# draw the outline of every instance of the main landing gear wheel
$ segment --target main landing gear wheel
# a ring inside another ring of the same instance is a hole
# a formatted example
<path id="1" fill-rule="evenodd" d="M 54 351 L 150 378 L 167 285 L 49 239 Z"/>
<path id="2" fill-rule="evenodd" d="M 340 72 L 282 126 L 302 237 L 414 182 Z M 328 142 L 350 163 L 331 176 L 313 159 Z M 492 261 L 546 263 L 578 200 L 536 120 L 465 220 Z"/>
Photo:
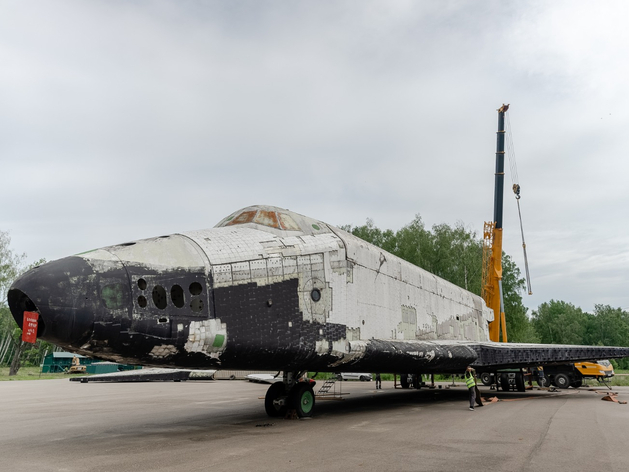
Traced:
<path id="1" fill-rule="evenodd" d="M 284 384 L 281 382 L 277 382 L 272 384 L 267 391 L 265 398 L 265 409 L 267 414 L 272 417 L 276 417 L 285 416 L 288 408 L 286 401 L 286 390 Z"/>
<path id="2" fill-rule="evenodd" d="M 313 414 L 315 402 L 315 395 L 311 385 L 304 383 L 299 383 L 295 385 L 290 394 L 292 402 L 292 407 L 296 410 L 298 417 L 309 417 Z"/>
<path id="3" fill-rule="evenodd" d="M 567 389 L 570 385 L 570 381 L 569 377 L 565 374 L 561 373 L 557 374 L 556 374 L 554 378 L 554 382 L 557 387 L 561 389 Z"/>

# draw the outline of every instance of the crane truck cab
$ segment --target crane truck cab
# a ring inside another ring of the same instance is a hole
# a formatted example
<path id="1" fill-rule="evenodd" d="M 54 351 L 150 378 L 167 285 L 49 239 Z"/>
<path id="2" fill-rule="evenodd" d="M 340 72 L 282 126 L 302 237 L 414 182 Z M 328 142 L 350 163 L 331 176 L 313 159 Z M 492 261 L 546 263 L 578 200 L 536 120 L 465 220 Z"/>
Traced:
<path id="1" fill-rule="evenodd" d="M 577 388 L 581 387 L 584 379 L 595 379 L 600 382 L 607 380 L 614 376 L 614 372 L 613 367 L 608 360 L 601 360 L 597 361 L 592 361 L 552 365 L 544 366 L 544 371 L 546 379 L 553 385 L 559 388 L 566 388 L 570 387 Z"/>

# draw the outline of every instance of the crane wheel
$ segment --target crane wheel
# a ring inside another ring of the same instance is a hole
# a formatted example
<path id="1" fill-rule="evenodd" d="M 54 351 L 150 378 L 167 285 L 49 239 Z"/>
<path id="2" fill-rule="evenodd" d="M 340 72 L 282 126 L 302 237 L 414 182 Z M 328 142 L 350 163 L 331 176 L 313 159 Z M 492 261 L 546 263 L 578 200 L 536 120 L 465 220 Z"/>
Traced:
<path id="1" fill-rule="evenodd" d="M 561 389 L 566 389 L 570 386 L 571 382 L 569 377 L 565 374 L 561 373 L 557 374 L 556 374 L 554 378 L 554 382 L 557 387 Z"/>

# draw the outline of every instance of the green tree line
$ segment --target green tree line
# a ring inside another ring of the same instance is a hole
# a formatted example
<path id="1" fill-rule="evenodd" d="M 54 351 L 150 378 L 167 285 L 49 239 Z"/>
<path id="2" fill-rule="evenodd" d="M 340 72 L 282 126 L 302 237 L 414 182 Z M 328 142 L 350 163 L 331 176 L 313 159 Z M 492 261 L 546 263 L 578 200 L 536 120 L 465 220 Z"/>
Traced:
<path id="1" fill-rule="evenodd" d="M 551 300 L 540 305 L 537 310 L 533 310 L 531 322 L 542 343 L 589 345 L 624 346 L 629 345 L 629 312 L 608 305 L 596 304 L 593 313 L 588 313 L 570 303 L 563 301 Z M 614 365 L 623 369 L 629 369 L 629 358 L 613 361 Z"/>

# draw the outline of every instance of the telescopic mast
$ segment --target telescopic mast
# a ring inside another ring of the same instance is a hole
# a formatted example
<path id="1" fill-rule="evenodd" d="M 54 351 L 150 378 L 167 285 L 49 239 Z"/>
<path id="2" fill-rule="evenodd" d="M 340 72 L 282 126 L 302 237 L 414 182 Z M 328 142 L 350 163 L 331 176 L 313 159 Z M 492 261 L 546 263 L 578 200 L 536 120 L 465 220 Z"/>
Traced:
<path id="1" fill-rule="evenodd" d="M 489 339 L 496 342 L 507 342 L 507 338 L 502 285 L 502 258 L 504 182 L 505 134 L 505 114 L 510 106 L 503 104 L 498 110 L 498 123 L 494 197 L 494 217 L 492 222 L 485 222 L 484 229 L 483 252 L 483 278 L 482 295 L 488 307 L 494 310 L 494 321 L 489 323 Z"/>

